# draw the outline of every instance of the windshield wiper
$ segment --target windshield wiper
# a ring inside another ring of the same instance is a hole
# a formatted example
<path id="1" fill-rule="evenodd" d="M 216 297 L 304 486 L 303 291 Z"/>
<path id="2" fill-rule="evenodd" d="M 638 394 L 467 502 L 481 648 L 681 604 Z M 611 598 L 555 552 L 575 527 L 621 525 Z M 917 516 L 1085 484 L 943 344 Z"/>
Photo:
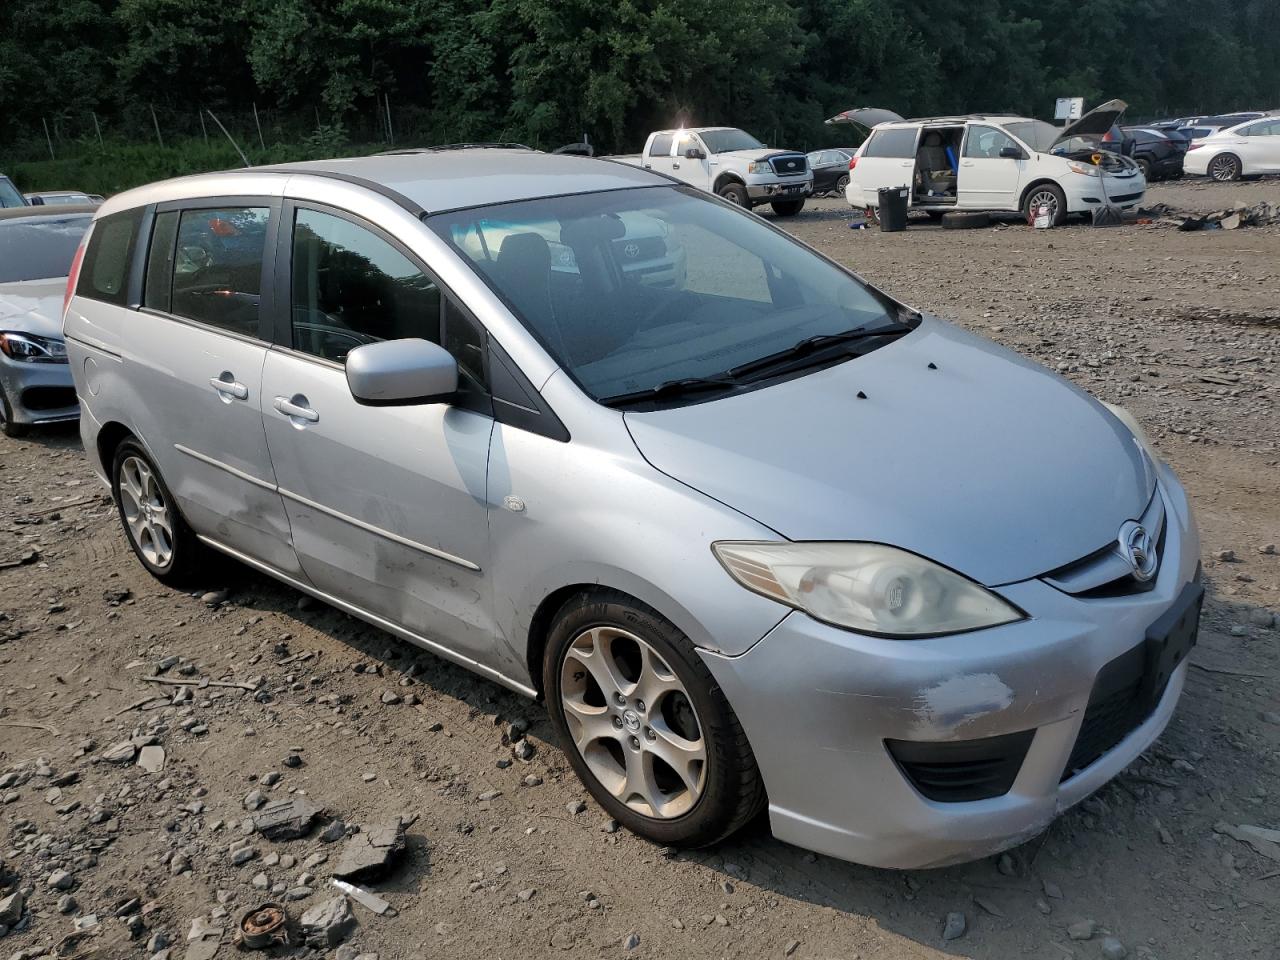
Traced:
<path id="1" fill-rule="evenodd" d="M 732 368 L 726 373 L 735 379 L 773 369 L 810 356 L 829 347 L 874 337 L 899 335 L 910 331 L 913 327 L 905 322 L 868 329 L 861 327 L 838 333 L 817 335 L 804 339 L 782 350 Z"/>
<path id="2" fill-rule="evenodd" d="M 736 389 L 740 384 L 735 380 L 723 378 L 706 378 L 696 377 L 667 381 L 651 388 L 602 398 L 598 402 L 607 407 L 620 407 L 647 401 L 659 401 L 678 398 L 695 393 Z"/>

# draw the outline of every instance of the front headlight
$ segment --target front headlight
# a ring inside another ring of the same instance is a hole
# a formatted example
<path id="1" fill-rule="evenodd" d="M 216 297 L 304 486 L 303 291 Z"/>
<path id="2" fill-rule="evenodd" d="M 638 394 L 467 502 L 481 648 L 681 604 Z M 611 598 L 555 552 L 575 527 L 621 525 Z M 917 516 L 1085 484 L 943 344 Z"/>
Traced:
<path id="1" fill-rule="evenodd" d="M 944 567 L 909 552 L 881 544 L 856 542 L 717 542 L 712 549 L 729 574 L 747 589 L 801 610 L 822 621 L 868 634 L 897 638 L 917 638 L 970 631 L 1025 619 L 1022 612 L 980 585 Z"/>
<path id="2" fill-rule="evenodd" d="M 768 161 L 754 161 L 748 163 L 748 174 L 770 174 L 774 171 Z"/>
<path id="3" fill-rule="evenodd" d="M 1069 161 L 1068 166 L 1071 171 L 1075 173 L 1090 176 L 1100 176 L 1100 167 L 1091 164 L 1074 161 Z"/>
<path id="4" fill-rule="evenodd" d="M 60 339 L 43 337 L 28 333 L 8 332 L 0 332 L 0 351 L 13 360 L 25 362 L 38 362 L 67 363 L 66 343 Z"/>

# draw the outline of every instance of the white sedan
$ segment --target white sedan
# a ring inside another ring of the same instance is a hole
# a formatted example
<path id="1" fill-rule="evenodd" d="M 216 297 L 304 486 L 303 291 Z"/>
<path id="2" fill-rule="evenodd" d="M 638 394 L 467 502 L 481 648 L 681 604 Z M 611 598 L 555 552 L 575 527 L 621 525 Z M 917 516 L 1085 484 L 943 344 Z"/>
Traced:
<path id="1" fill-rule="evenodd" d="M 1233 181 L 1245 176 L 1280 173 L 1280 116 L 1270 116 L 1244 122 L 1229 128 L 1218 130 L 1201 139 L 1194 140 L 1189 147 L 1183 164 L 1184 174 L 1207 176 L 1218 181 Z"/>

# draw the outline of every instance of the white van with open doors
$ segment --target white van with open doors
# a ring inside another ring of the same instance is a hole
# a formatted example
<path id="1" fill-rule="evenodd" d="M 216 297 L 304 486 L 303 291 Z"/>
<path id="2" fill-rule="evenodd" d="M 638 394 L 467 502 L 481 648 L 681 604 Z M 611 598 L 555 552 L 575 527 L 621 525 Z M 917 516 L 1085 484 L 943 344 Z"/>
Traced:
<path id="1" fill-rule="evenodd" d="M 1144 195 L 1147 182 L 1135 161 L 1101 147 L 1102 139 L 1122 115 L 1127 104 L 1113 99 L 1063 129 L 1036 119 L 1004 115 L 975 115 L 907 120 L 888 110 L 864 108 L 845 111 L 827 123 L 851 123 L 871 131 L 851 162 L 846 198 L 854 208 L 877 208 L 880 188 L 909 187 L 911 208 L 925 211 L 938 217 L 950 210 L 1032 212 L 1047 206 L 1055 224 L 1061 224 L 1070 213 L 1085 213 L 1106 205 L 1124 209 L 1138 206 Z"/>

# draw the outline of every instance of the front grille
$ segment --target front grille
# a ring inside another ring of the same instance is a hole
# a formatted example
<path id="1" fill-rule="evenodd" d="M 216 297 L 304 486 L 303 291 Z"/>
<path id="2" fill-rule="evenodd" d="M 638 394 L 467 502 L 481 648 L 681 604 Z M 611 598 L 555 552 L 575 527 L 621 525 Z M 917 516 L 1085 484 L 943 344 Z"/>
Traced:
<path id="1" fill-rule="evenodd" d="M 1126 558 L 1118 540 L 1104 546 L 1084 557 L 1042 575 L 1041 579 L 1062 592 L 1082 598 L 1099 598 L 1129 595 L 1148 591 L 1154 587 L 1163 559 L 1168 526 L 1162 498 L 1158 488 L 1138 520 L 1155 539 L 1156 568 L 1151 577 L 1144 581 L 1134 576 L 1132 564 Z"/>
<path id="2" fill-rule="evenodd" d="M 807 159 L 804 155 L 787 155 L 772 158 L 770 162 L 775 174 L 782 176 L 789 176 L 802 175 L 808 172 Z"/>
<path id="3" fill-rule="evenodd" d="M 666 242 L 661 237 L 645 237 L 632 239 L 623 238 L 614 242 L 615 255 L 625 268 L 628 263 L 661 258 L 665 256 L 667 252 Z"/>
<path id="4" fill-rule="evenodd" d="M 1097 676 L 1075 745 L 1060 778 L 1062 782 L 1090 765 L 1116 746 L 1147 719 L 1160 697 L 1148 702 L 1142 695 L 1142 683 L 1146 660 L 1144 646 L 1140 644 L 1108 663 Z"/>
<path id="5" fill-rule="evenodd" d="M 987 799 L 1007 794 L 1016 778 L 1034 736 L 1034 729 L 995 737 L 953 742 L 885 741 L 888 752 L 917 791 L 927 799 L 939 802 L 961 802 Z"/>
<path id="6" fill-rule="evenodd" d="M 21 395 L 21 404 L 29 410 L 40 411 L 58 409 L 73 406 L 77 403 L 77 398 L 74 388 L 65 387 L 36 386 L 25 389 Z"/>

